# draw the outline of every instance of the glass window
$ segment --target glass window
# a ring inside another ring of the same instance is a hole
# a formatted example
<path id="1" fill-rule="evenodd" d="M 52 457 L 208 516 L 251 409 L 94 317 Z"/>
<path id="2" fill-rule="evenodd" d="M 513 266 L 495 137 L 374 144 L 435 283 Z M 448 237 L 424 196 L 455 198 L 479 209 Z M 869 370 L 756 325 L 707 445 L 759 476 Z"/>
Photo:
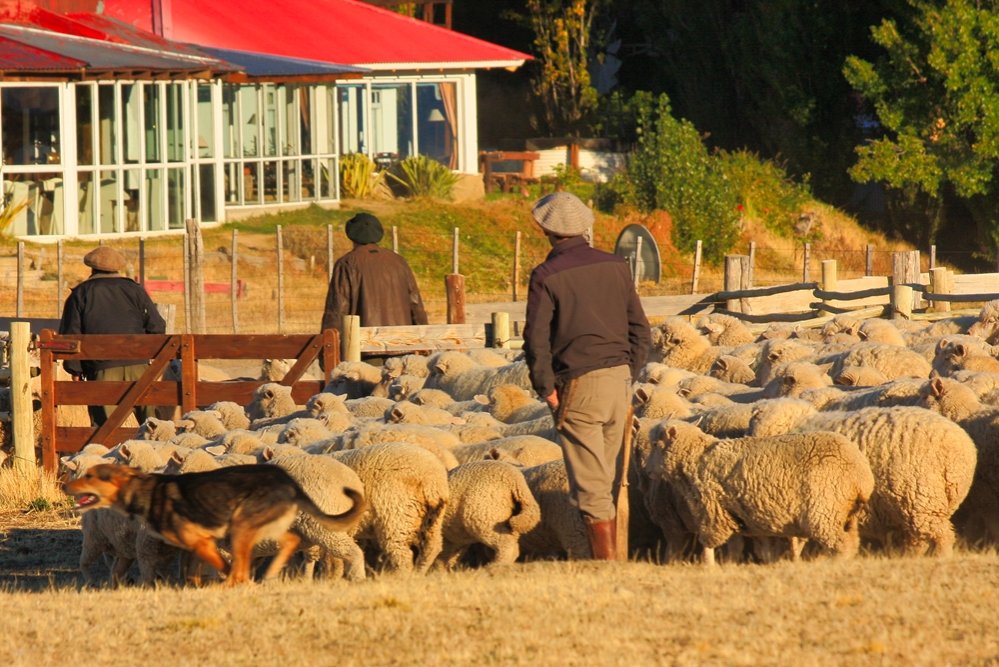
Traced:
<path id="1" fill-rule="evenodd" d="M 263 130 L 265 156 L 276 156 L 278 152 L 278 146 L 281 140 L 278 135 L 279 121 L 278 117 L 280 104 L 279 99 L 284 92 L 284 88 L 278 88 L 273 85 L 264 85 L 262 88 L 264 101 Z"/>
<path id="2" fill-rule="evenodd" d="M 35 87 L 4 87 L 0 96 L 0 105 L 2 109 L 3 159 L 6 164 L 22 165 L 35 164 L 56 164 L 60 162 L 60 121 L 58 88 L 52 87 Z"/>
<path id="3" fill-rule="evenodd" d="M 241 120 L 242 148 L 243 157 L 257 157 L 258 153 L 258 136 L 260 120 L 259 115 L 257 88 L 253 86 L 244 86 L 239 88 L 239 108 Z"/>
<path id="4" fill-rule="evenodd" d="M 278 202 L 278 172 L 277 163 L 272 161 L 263 163 L 263 197 L 264 203 Z"/>
<path id="5" fill-rule="evenodd" d="M 166 229 L 165 177 L 163 169 L 149 169 L 145 175 L 145 186 L 141 195 L 144 197 L 145 217 L 146 224 L 143 228 L 150 231 L 161 231 Z M 129 226 L 128 231 L 134 231 Z"/>
<path id="6" fill-rule="evenodd" d="M 185 123 L 186 114 L 183 102 L 183 84 L 179 83 L 166 84 L 166 101 L 167 160 L 171 162 L 179 162 L 184 161 L 185 157 L 184 145 Z"/>
<path id="7" fill-rule="evenodd" d="M 436 84 L 417 84 L 417 124 L 419 152 L 440 162 L 453 169 L 457 168 L 457 134 L 456 83 L 438 83 Z"/>
<path id="8" fill-rule="evenodd" d="M 336 91 L 338 98 L 338 114 L 340 125 L 340 139 L 339 146 L 340 154 L 361 153 L 368 153 L 367 129 L 365 107 L 365 87 L 359 85 L 339 86 Z"/>
<path id="9" fill-rule="evenodd" d="M 163 153 L 161 143 L 162 139 L 160 133 L 163 124 L 161 120 L 161 88 L 159 84 L 152 83 L 143 85 L 144 116 L 145 120 L 144 125 L 146 142 L 145 147 L 145 159 L 147 163 L 161 161 Z"/>
<path id="10" fill-rule="evenodd" d="M 212 105 L 212 85 L 200 83 L 197 86 L 197 135 L 196 140 L 197 156 L 201 158 L 209 158 L 214 156 L 214 127 Z M 227 122 L 225 126 L 228 131 L 229 126 Z"/>
<path id="11" fill-rule="evenodd" d="M 215 164 L 200 164 L 195 167 L 197 176 L 200 220 L 204 222 L 214 222 L 218 220 L 216 207 L 215 186 L 216 181 L 215 174 Z"/>
<path id="12" fill-rule="evenodd" d="M 166 214 L 168 221 L 168 227 L 171 229 L 179 229 L 184 227 L 185 211 L 185 189 L 184 168 L 172 168 L 167 170 L 167 203 Z"/>
<path id="13" fill-rule="evenodd" d="M 94 165 L 95 157 L 93 136 L 95 107 L 94 102 L 94 93 L 95 87 L 91 84 L 76 84 L 75 89 L 77 136 L 77 160 L 80 165 Z"/>
<path id="14" fill-rule="evenodd" d="M 79 197 L 78 218 L 78 234 L 89 234 L 94 233 L 95 227 L 97 199 L 99 198 L 99 191 L 95 183 L 97 174 L 93 172 L 80 172 L 78 176 Z"/>
<path id="15" fill-rule="evenodd" d="M 95 207 L 95 215 L 100 222 L 99 228 L 92 230 L 104 233 L 112 233 L 118 229 L 118 217 L 126 212 L 126 208 L 118 198 L 118 188 L 117 173 L 113 171 L 101 171 L 94 201 Z M 125 199 L 130 198 L 126 192 Z"/>
<path id="16" fill-rule="evenodd" d="M 116 160 L 116 141 L 118 134 L 115 124 L 115 96 L 114 85 L 98 85 L 98 114 L 100 157 L 101 164 L 114 164 Z"/>
<path id="17" fill-rule="evenodd" d="M 237 108 L 238 92 L 235 86 L 226 83 L 222 90 L 222 118 L 223 140 L 223 154 L 225 158 L 239 157 L 238 145 L 239 139 L 239 125 L 237 121 Z"/>
<path id="18" fill-rule="evenodd" d="M 140 104 L 141 88 L 140 84 L 122 84 L 121 89 L 121 95 L 122 113 L 124 117 L 123 125 L 124 133 L 124 158 L 126 163 L 137 163 L 140 159 L 140 129 L 143 123 L 140 114 Z"/>
<path id="19" fill-rule="evenodd" d="M 372 85 L 370 110 L 371 116 L 371 147 L 375 160 L 390 161 L 400 160 L 413 155 L 412 109 L 411 88 L 407 83 L 394 85 Z"/>

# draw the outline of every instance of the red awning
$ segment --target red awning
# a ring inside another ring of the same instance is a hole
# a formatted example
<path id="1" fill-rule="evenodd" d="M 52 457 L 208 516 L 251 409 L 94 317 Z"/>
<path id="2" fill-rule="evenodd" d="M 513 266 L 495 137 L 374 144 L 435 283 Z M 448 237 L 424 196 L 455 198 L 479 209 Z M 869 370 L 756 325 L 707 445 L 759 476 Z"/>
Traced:
<path id="1" fill-rule="evenodd" d="M 216 2 L 208 0 L 161 0 L 163 37 L 171 40 L 218 48 L 256 52 L 329 62 L 368 66 L 377 69 L 411 66 L 432 66 L 452 68 L 501 67 L 519 66 L 529 55 L 356 0 L 241 0 L 237 3 Z M 152 2 L 148 0 L 104 0 L 104 13 L 145 30 L 153 31 Z"/>
<path id="2" fill-rule="evenodd" d="M 7 72 L 15 71 L 19 73 L 37 72 L 48 73 L 77 71 L 86 66 L 86 62 L 47 51 L 28 44 L 0 36 L 0 71 Z"/>

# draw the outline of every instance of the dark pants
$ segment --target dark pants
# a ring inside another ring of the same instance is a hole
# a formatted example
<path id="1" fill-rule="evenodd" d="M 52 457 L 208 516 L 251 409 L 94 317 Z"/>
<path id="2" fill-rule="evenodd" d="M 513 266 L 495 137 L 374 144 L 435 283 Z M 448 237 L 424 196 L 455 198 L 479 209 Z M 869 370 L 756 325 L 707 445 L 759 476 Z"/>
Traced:
<path id="1" fill-rule="evenodd" d="M 98 370 L 91 379 L 95 381 L 136 381 L 140 379 L 149 367 L 146 363 L 115 367 Z M 103 425 L 118 406 L 113 404 L 103 406 L 87 406 L 91 419 L 92 425 L 96 427 Z M 143 423 L 146 418 L 155 416 L 153 406 L 136 406 L 133 411 L 139 424 Z"/>

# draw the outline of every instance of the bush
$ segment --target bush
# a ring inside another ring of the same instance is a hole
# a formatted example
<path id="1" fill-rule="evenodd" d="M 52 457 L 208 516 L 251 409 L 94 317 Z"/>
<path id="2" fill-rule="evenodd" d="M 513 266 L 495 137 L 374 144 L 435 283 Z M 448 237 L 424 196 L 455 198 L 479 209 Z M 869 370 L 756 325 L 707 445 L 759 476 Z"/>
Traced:
<path id="1" fill-rule="evenodd" d="M 339 164 L 341 196 L 347 198 L 365 198 L 371 196 L 374 190 L 382 180 L 382 172 L 376 172 L 377 166 L 367 155 L 358 153 L 341 156 Z"/>
<path id="2" fill-rule="evenodd" d="M 709 262 L 720 262 L 737 239 L 739 227 L 738 197 L 734 188 L 720 168 L 718 160 L 709 154 L 694 126 L 688 121 L 672 117 L 668 96 L 661 95 L 655 109 L 647 106 L 639 113 L 638 146 L 629 159 L 628 174 L 633 190 L 628 201 L 643 211 L 658 209 L 666 210 L 674 218 L 673 242 L 681 251 L 694 252 L 697 239 L 703 242 L 702 253 Z"/>
<path id="3" fill-rule="evenodd" d="M 389 179 L 402 188 L 408 196 L 418 197 L 422 196 L 443 199 L 450 199 L 453 190 L 459 179 L 458 175 L 441 163 L 427 156 L 419 155 L 408 157 L 400 162 L 387 172 Z"/>
<path id="4" fill-rule="evenodd" d="M 780 166 L 770 161 L 766 161 L 746 151 L 722 152 L 717 157 L 721 169 L 738 194 L 745 215 L 763 223 L 767 229 L 784 238 L 792 238 L 798 233 L 796 229 L 803 209 L 813 200 L 808 186 L 792 181 Z"/>

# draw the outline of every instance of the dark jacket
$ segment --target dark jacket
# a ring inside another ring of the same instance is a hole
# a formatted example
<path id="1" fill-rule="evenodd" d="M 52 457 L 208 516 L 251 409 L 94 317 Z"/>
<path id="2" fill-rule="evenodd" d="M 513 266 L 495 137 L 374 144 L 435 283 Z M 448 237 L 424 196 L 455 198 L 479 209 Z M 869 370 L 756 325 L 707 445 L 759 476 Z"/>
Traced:
<path id="1" fill-rule="evenodd" d="M 359 245 L 336 261 L 328 290 L 322 322 L 322 330 L 330 328 L 341 329 L 343 315 L 360 315 L 360 326 L 386 326 L 427 324 L 427 316 L 412 270 L 401 256 L 376 244 Z"/>
<path id="2" fill-rule="evenodd" d="M 95 273 L 74 288 L 65 303 L 59 329 L 59 334 L 165 334 L 166 324 L 144 288 L 133 280 L 116 273 Z M 97 361 L 67 362 L 66 369 L 72 373 L 90 376 L 97 370 L 141 363 L 149 360 L 103 360 Z"/>
<path id="3" fill-rule="evenodd" d="M 626 260 L 618 256 L 591 248 L 583 237 L 574 237 L 558 243 L 543 262 L 531 273 L 524 333 L 524 348 L 533 388 L 544 399 L 558 385 L 593 370 L 624 365 L 630 366 L 633 379 L 647 360 L 650 344 L 650 328 L 634 286 Z"/>

